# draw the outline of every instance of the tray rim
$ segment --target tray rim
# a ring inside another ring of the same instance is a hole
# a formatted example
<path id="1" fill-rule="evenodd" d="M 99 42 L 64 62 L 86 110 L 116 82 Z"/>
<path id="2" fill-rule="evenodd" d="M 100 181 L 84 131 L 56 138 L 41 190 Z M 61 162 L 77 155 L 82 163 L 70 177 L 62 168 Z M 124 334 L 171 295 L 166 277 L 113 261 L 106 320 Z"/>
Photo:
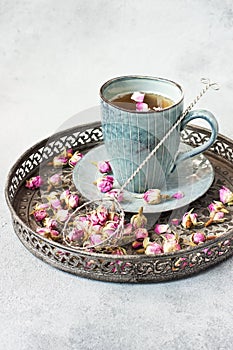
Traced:
<path id="1" fill-rule="evenodd" d="M 85 257 L 107 258 L 109 260 L 115 261 L 119 255 L 111 255 L 104 253 L 91 252 L 75 249 L 71 249 L 73 248 L 42 237 L 34 231 L 19 217 L 13 205 L 13 201 L 9 197 L 8 190 L 10 183 L 15 171 L 18 167 L 19 162 L 22 162 L 28 154 L 37 149 L 45 146 L 48 141 L 54 141 L 66 135 L 70 132 L 75 132 L 76 128 L 80 132 L 87 130 L 87 128 L 91 129 L 100 128 L 101 126 L 100 122 L 93 122 L 93 123 L 78 125 L 78 126 L 65 129 L 54 134 L 50 137 L 45 138 L 35 144 L 25 151 L 13 165 L 8 174 L 5 186 L 5 198 L 13 220 L 15 216 L 20 224 L 24 228 L 39 239 L 56 248 Z M 192 252 L 200 250 L 200 245 L 192 248 L 169 253 L 164 253 L 158 256 L 136 255 L 129 254 L 120 256 L 120 260 L 125 261 L 129 260 L 132 261 L 142 261 L 146 262 L 158 259 L 163 260 L 176 257 L 189 255 Z M 188 129 L 195 132 L 203 132 L 208 135 L 209 130 L 195 125 L 188 125 Z M 232 145 L 233 140 L 221 134 L 218 134 L 217 140 Z M 203 249 L 207 248 L 213 244 L 211 240 L 202 244 Z M 223 235 L 225 240 L 233 234 L 233 229 Z M 226 159 L 219 156 L 220 159 L 230 165 L 233 163 L 228 159 Z M 222 242 L 222 236 L 214 239 L 214 243 Z M 206 154 L 210 153 L 218 157 L 210 148 L 206 153 Z M 36 256 L 40 255 L 39 258 L 48 262 L 44 257 L 44 260 L 38 252 Z M 18 189 L 17 189 L 13 197 L 17 196 Z M 16 232 L 17 236 L 24 245 L 24 243 Z M 173 279 L 178 279 L 178 276 L 174 276 Z M 95 143 L 100 145 L 100 140 Z M 221 260 L 212 263 L 215 264 L 221 261 Z M 95 142 L 91 143 L 94 148 Z M 30 174 L 30 170 L 27 175 L 28 177 Z M 35 172 L 34 168 L 31 172 Z M 223 257 L 223 260 L 228 257 Z M 61 269 L 63 268 L 59 267 L 57 268 Z"/>

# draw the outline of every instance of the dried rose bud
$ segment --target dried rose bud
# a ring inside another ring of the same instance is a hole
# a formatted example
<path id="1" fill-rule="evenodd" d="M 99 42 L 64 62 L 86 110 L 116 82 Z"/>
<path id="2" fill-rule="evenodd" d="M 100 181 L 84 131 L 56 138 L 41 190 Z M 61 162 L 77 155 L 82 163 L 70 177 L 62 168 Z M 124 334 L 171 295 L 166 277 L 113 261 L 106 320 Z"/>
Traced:
<path id="1" fill-rule="evenodd" d="M 193 209 L 192 209 L 188 212 L 187 212 L 183 215 L 182 222 L 182 226 L 187 229 L 190 229 L 191 227 L 203 224 L 203 223 L 197 221 L 197 215 L 196 213 L 192 213 Z"/>
<path id="2" fill-rule="evenodd" d="M 88 216 L 89 219 L 93 225 L 98 225 L 96 224 L 104 225 L 108 219 L 108 209 L 102 205 L 99 205 L 96 210 L 91 211 L 89 215 Z"/>
<path id="3" fill-rule="evenodd" d="M 43 209 L 39 209 L 41 210 L 35 210 L 33 211 L 33 215 L 36 221 L 43 221 L 47 216 L 47 212 Z"/>
<path id="4" fill-rule="evenodd" d="M 79 196 L 75 194 L 70 194 L 66 202 L 67 205 L 70 210 L 70 208 L 74 209 L 78 207 L 79 201 Z"/>
<path id="5" fill-rule="evenodd" d="M 171 197 L 170 196 L 161 194 L 161 191 L 158 189 L 149 189 L 143 194 L 143 198 L 147 203 L 152 205 L 155 204 L 159 204 L 163 199 L 167 199 Z"/>
<path id="6" fill-rule="evenodd" d="M 137 228 L 134 233 L 135 235 L 136 240 L 142 240 L 147 237 L 148 237 L 148 232 L 146 228 L 139 227 L 141 228 Z"/>
<path id="7" fill-rule="evenodd" d="M 68 235 L 67 238 L 69 238 L 70 242 L 74 242 L 82 240 L 84 237 L 85 232 L 81 229 L 80 229 L 75 228 L 71 230 Z"/>
<path id="8" fill-rule="evenodd" d="M 49 178 L 48 179 L 48 183 L 52 186 L 56 187 L 61 185 L 62 181 L 61 175 L 59 174 L 55 174 L 53 175 Z"/>
<path id="9" fill-rule="evenodd" d="M 46 227 L 41 227 L 43 228 L 38 228 L 37 227 L 36 232 L 46 238 L 48 238 L 50 235 L 50 228 Z"/>
<path id="10" fill-rule="evenodd" d="M 56 241 L 57 239 L 58 241 L 61 237 L 61 234 L 56 230 L 51 230 L 50 233 L 51 238 Z"/>
<path id="11" fill-rule="evenodd" d="M 227 187 L 223 186 L 222 187 L 219 191 L 220 201 L 224 204 L 233 205 L 233 192 L 230 191 Z"/>
<path id="12" fill-rule="evenodd" d="M 33 190 L 38 188 L 43 184 L 43 180 L 42 180 L 41 176 L 38 175 L 38 176 L 33 177 L 28 180 L 26 180 L 26 182 L 25 187 L 26 187 Z"/>
<path id="13" fill-rule="evenodd" d="M 116 231 L 117 227 L 118 229 L 118 224 L 115 222 L 107 222 L 107 223 L 103 228 L 102 232 L 108 236 L 112 236 Z"/>
<path id="14" fill-rule="evenodd" d="M 73 150 L 71 149 L 67 149 L 66 152 L 66 156 L 69 158 L 71 158 L 73 154 Z"/>
<path id="15" fill-rule="evenodd" d="M 161 197 L 161 193 L 159 189 L 150 189 L 146 191 L 143 195 L 143 199 L 149 204 L 158 204 L 160 203 L 162 198 Z"/>
<path id="16" fill-rule="evenodd" d="M 144 112 L 149 110 L 149 107 L 147 103 L 139 102 L 137 102 L 136 105 L 136 111 L 140 112 Z"/>
<path id="17" fill-rule="evenodd" d="M 54 157 L 53 160 L 53 167 L 55 167 L 56 168 L 61 167 L 67 164 L 68 162 L 68 158 L 64 152 L 63 153 L 59 155 Z"/>
<path id="18" fill-rule="evenodd" d="M 61 195 L 60 194 L 60 199 L 61 201 L 65 201 L 65 202 L 69 209 L 71 208 L 73 209 L 77 207 L 79 202 L 79 198 L 78 195 L 74 194 L 71 193 L 70 190 L 66 189 L 68 190 L 63 191 Z"/>
<path id="19" fill-rule="evenodd" d="M 221 201 L 213 201 L 208 207 L 209 211 L 212 212 L 218 212 L 229 213 L 229 212 L 225 207 Z"/>
<path id="20" fill-rule="evenodd" d="M 48 228 L 51 229 L 56 229 L 58 225 L 57 221 L 51 218 L 45 218 L 43 222 L 43 225 Z"/>
<path id="21" fill-rule="evenodd" d="M 136 91 L 131 95 L 131 99 L 135 101 L 136 102 L 143 102 L 144 100 L 145 94 L 138 91 Z"/>
<path id="22" fill-rule="evenodd" d="M 59 209 L 56 213 L 55 215 L 55 219 L 59 221 L 59 222 L 63 222 L 67 221 L 69 217 L 69 213 L 68 210 L 63 209 Z"/>
<path id="23" fill-rule="evenodd" d="M 184 196 L 183 192 L 180 192 L 180 191 L 172 195 L 172 198 L 178 199 L 182 199 Z"/>
<path id="24" fill-rule="evenodd" d="M 162 234 L 166 232 L 168 232 L 169 228 L 169 225 L 167 224 L 156 224 L 155 227 L 154 232 L 157 234 Z"/>
<path id="25" fill-rule="evenodd" d="M 213 221 L 214 223 L 223 222 L 225 221 L 224 215 L 226 215 L 222 212 L 215 212 L 217 213 L 212 213 L 212 216 L 210 213 L 210 217 L 214 218 L 213 219 Z"/>
<path id="26" fill-rule="evenodd" d="M 132 248 L 137 250 L 138 249 L 142 248 L 143 246 L 143 242 L 141 241 L 135 241 L 133 242 L 132 243 Z"/>
<path id="27" fill-rule="evenodd" d="M 67 190 L 65 190 L 61 193 L 60 198 L 61 202 L 62 200 L 66 202 L 67 201 L 69 197 L 71 192 L 70 191 L 68 188 Z"/>
<path id="28" fill-rule="evenodd" d="M 76 151 L 69 160 L 69 164 L 72 168 L 73 167 L 82 159 L 84 155 L 78 151 Z"/>
<path id="29" fill-rule="evenodd" d="M 61 203 L 62 202 L 58 199 L 53 199 L 55 200 L 51 200 L 50 203 L 51 207 L 56 210 L 58 210 L 62 208 Z"/>
<path id="30" fill-rule="evenodd" d="M 170 234 L 165 236 L 165 240 L 163 244 L 163 247 L 164 253 L 173 252 L 181 249 L 180 244 L 179 244 L 177 239 L 174 234 Z"/>
<path id="31" fill-rule="evenodd" d="M 99 161 L 97 164 L 98 171 L 102 173 L 111 173 L 112 171 L 111 165 L 110 165 L 109 161 Z"/>
<path id="32" fill-rule="evenodd" d="M 224 217 L 224 213 L 219 211 L 220 212 L 212 212 L 210 213 L 210 217 L 208 221 L 205 223 L 205 227 L 206 227 L 213 223 L 221 223 L 225 221 L 227 219 L 225 218 Z"/>
<path id="33" fill-rule="evenodd" d="M 196 232 L 192 234 L 191 237 L 191 241 L 196 244 L 198 244 L 202 243 L 206 241 L 206 237 L 204 233 L 200 232 Z"/>
<path id="34" fill-rule="evenodd" d="M 105 193 L 111 190 L 112 190 L 114 181 L 114 178 L 112 176 L 108 175 L 101 178 L 98 178 L 96 181 L 97 188 L 101 191 L 99 192 Z"/>
<path id="35" fill-rule="evenodd" d="M 180 219 L 176 218 L 173 218 L 171 221 L 171 225 L 178 226 L 180 222 Z"/>
<path id="36" fill-rule="evenodd" d="M 141 207 L 138 212 L 138 214 L 133 215 L 131 218 L 130 222 L 133 226 L 134 229 L 145 227 L 147 223 L 147 219 L 143 214 L 143 207 Z"/>
<path id="37" fill-rule="evenodd" d="M 163 249 L 162 245 L 159 244 L 155 242 L 151 242 L 146 246 L 145 253 L 147 255 L 156 255 L 161 254 L 163 253 Z"/>
<path id="38" fill-rule="evenodd" d="M 118 189 L 111 189 L 110 191 L 106 192 L 106 195 L 114 198 L 119 202 L 121 202 L 123 199 L 123 192 L 119 192 L 121 191 Z"/>
<path id="39" fill-rule="evenodd" d="M 90 237 L 90 241 L 91 245 L 98 245 L 102 243 L 102 236 L 98 234 L 92 234 Z"/>
<path id="40" fill-rule="evenodd" d="M 37 203 L 34 209 L 34 211 L 44 210 L 49 209 L 50 205 L 49 203 L 39 203 L 41 204 Z"/>

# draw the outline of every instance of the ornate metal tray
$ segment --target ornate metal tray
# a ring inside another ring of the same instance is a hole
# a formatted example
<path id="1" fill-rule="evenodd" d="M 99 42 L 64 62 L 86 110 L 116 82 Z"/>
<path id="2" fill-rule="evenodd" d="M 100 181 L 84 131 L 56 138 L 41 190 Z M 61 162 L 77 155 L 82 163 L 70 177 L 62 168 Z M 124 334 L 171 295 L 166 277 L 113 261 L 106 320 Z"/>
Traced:
<path id="1" fill-rule="evenodd" d="M 61 152 L 63 147 L 77 149 L 85 153 L 103 142 L 101 127 L 100 123 L 93 123 L 72 128 L 55 134 L 51 137 L 40 142 L 25 152 L 12 168 L 8 177 L 5 192 L 6 198 L 12 217 L 13 226 L 17 236 L 28 250 L 37 257 L 55 267 L 64 271 L 80 276 L 93 279 L 115 282 L 131 282 L 135 283 L 148 282 L 158 282 L 177 279 L 190 276 L 208 268 L 231 256 L 233 252 L 233 225 L 232 218 L 220 225 L 211 226 L 212 233 L 221 232 L 220 236 L 195 247 L 175 252 L 152 256 L 136 254 L 120 255 L 112 255 L 73 249 L 73 248 L 45 238 L 36 233 L 29 213 L 36 200 L 37 192 L 28 191 L 24 186 L 25 180 L 37 172 L 41 164 L 48 161 Z M 206 194 L 190 205 L 201 210 L 204 217 L 206 213 L 204 209 L 216 196 L 220 187 L 223 185 L 233 190 L 233 141 L 220 135 L 214 145 L 205 155 L 212 163 L 215 173 L 215 179 L 211 187 Z M 183 132 L 182 141 L 193 147 L 200 146 L 209 136 L 209 132 L 202 128 L 190 126 Z M 169 214 L 163 213 L 164 217 Z"/>

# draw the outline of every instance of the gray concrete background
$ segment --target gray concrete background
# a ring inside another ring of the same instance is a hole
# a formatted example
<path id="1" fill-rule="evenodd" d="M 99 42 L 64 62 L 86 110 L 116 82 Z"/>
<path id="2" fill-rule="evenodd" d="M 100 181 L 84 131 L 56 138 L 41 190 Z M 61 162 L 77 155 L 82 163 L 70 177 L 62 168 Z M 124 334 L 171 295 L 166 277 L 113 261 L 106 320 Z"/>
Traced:
<path id="1" fill-rule="evenodd" d="M 219 120 L 220 132 L 231 138 L 233 133 L 232 115 L 233 77 L 233 3 L 229 0 L 178 0 L 111 1 L 101 0 L 84 1 L 76 0 L 0 0 L 0 113 L 1 119 L 0 140 L 1 144 L 0 267 L 0 349 L 13 350 L 42 350 L 135 349 L 179 349 L 183 350 L 204 349 L 232 349 L 233 339 L 232 287 L 233 267 L 232 259 L 192 278 L 169 283 L 142 285 L 114 284 L 83 279 L 59 271 L 35 258 L 21 245 L 13 231 L 10 216 L 4 200 L 3 189 L 9 169 L 22 153 L 36 142 L 50 135 L 70 122 L 81 123 L 98 120 L 100 116 L 91 108 L 98 105 L 98 91 L 101 84 L 111 77 L 126 74 L 140 74 L 166 77 L 177 81 L 184 87 L 187 104 L 201 89 L 200 78 L 204 76 L 220 82 L 222 89 L 218 92 L 209 92 L 198 105 L 212 111 Z"/>

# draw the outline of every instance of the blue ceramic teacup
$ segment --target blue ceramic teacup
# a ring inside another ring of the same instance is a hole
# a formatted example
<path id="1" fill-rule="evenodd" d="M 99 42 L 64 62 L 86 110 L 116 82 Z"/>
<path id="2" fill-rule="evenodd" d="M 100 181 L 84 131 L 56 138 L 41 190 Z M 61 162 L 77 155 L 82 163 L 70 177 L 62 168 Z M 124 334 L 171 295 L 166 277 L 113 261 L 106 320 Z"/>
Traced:
<path id="1" fill-rule="evenodd" d="M 161 78 L 142 76 L 121 76 L 108 81 L 100 88 L 101 104 L 102 124 L 104 140 L 108 155 L 112 166 L 115 178 L 122 186 L 155 147 L 181 115 L 183 111 L 183 91 L 179 84 L 169 80 Z M 149 189 L 161 189 L 166 181 L 167 177 L 178 163 L 205 151 L 213 144 L 217 136 L 218 130 L 218 125 L 216 120 L 212 113 L 206 110 L 194 110 L 187 114 L 180 125 L 174 130 L 153 156 L 129 184 L 127 188 L 130 192 L 142 193 Z M 117 96 L 135 92 L 136 91 L 158 94 L 171 99 L 175 104 L 162 110 L 152 110 L 144 112 L 140 112 L 128 110 L 115 105 L 112 101 Z M 183 154 L 178 154 L 180 139 L 180 131 L 184 129 L 185 125 L 192 120 L 198 118 L 206 120 L 210 125 L 212 133 L 209 139 L 202 145 Z"/>

